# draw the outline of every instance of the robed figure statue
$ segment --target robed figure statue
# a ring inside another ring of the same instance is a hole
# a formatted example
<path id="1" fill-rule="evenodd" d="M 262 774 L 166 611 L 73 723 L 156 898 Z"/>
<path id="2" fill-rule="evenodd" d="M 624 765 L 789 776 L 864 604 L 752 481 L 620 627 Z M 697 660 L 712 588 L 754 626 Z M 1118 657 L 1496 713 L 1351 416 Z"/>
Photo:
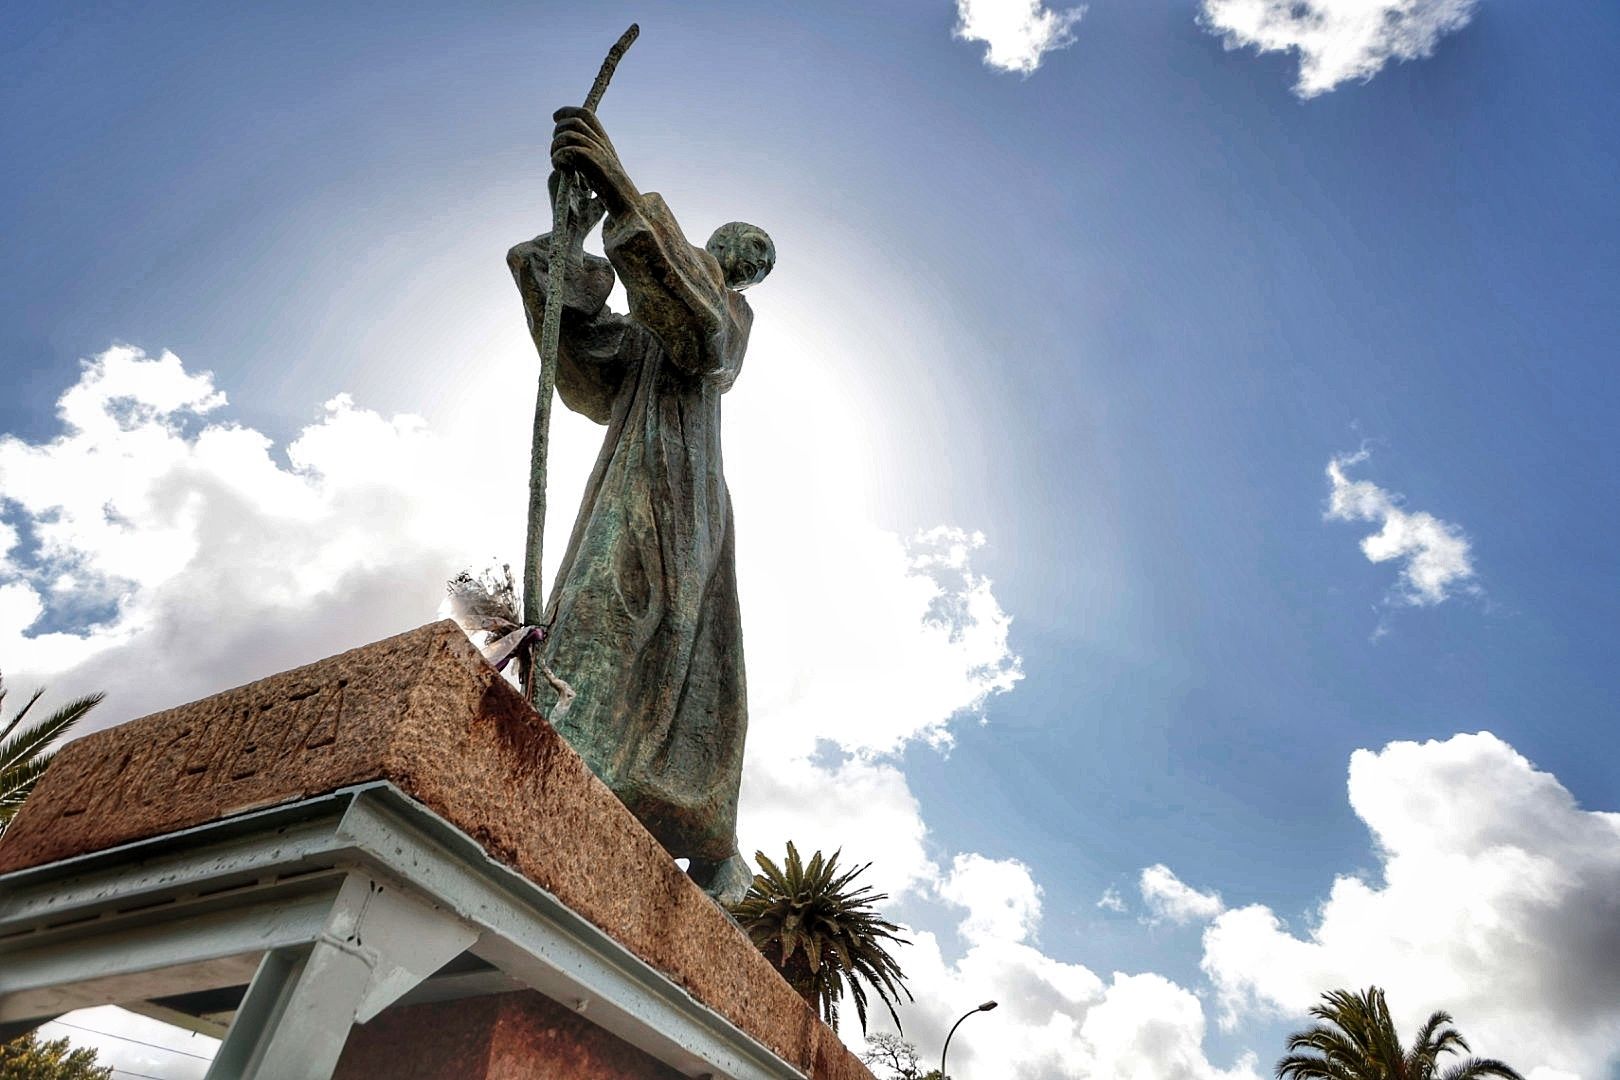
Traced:
<path id="1" fill-rule="evenodd" d="M 633 186 L 598 118 L 585 108 L 560 109 L 551 150 L 553 168 L 578 170 L 593 191 L 573 231 L 563 297 L 546 296 L 550 234 L 514 247 L 508 256 L 537 344 L 546 304 L 563 303 L 556 386 L 564 404 L 607 428 L 546 611 L 547 632 L 538 657 L 578 695 L 557 720 L 558 730 L 673 856 L 690 859 L 689 874 L 711 894 L 726 901 L 740 898 L 753 876 L 736 851 L 736 813 L 747 719 L 746 688 L 734 562 L 733 514 L 721 464 L 721 400 L 740 372 L 753 316 L 740 291 L 764 278 L 774 262 L 774 248 L 763 230 L 739 222 L 720 227 L 704 249 L 690 245 L 661 197 Z M 604 217 L 605 259 L 583 253 L 583 236 Z M 627 317 L 605 307 L 617 275 L 629 297 Z"/>

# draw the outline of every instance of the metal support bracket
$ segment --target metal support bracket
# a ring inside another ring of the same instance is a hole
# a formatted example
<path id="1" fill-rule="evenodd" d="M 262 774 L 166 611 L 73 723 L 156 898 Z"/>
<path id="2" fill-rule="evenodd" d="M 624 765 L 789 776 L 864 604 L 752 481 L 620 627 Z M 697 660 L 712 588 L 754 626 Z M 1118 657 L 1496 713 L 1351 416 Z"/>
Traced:
<path id="1" fill-rule="evenodd" d="M 442 909 L 413 898 L 397 885 L 369 874 L 351 873 L 346 877 L 314 942 L 306 949 L 273 951 L 265 955 L 207 1078 L 213 1080 L 326 1080 L 335 1068 L 353 1023 L 365 1023 L 474 943 L 477 933 Z"/>

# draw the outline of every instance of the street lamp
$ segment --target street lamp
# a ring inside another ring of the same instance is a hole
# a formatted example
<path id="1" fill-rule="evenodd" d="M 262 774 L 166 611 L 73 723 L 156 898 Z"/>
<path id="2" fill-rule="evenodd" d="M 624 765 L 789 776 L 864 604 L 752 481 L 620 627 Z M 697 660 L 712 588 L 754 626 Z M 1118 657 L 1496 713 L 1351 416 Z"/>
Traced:
<path id="1" fill-rule="evenodd" d="M 983 1003 L 959 1018 L 949 1031 L 942 1050 L 940 1074 L 941 1080 L 946 1080 L 945 1066 L 950 1040 L 956 1030 L 964 1020 L 976 1013 L 990 1011 L 996 1008 L 998 1003 L 994 999 Z"/>

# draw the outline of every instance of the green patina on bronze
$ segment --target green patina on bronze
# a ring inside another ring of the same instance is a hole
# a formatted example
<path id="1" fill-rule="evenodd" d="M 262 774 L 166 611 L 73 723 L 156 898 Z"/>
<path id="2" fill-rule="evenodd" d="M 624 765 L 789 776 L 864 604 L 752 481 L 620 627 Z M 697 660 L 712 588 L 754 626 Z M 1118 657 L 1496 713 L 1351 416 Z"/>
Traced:
<path id="1" fill-rule="evenodd" d="M 740 372 L 753 315 L 740 290 L 762 279 L 774 263 L 774 248 L 762 230 L 738 222 L 720 227 L 706 249 L 692 246 L 660 196 L 635 190 L 594 114 L 584 109 L 559 110 L 552 162 L 559 169 L 577 169 L 595 194 L 579 211 L 565 254 L 562 297 L 548 296 L 552 234 L 513 247 L 507 259 L 526 306 L 531 333 L 540 345 L 549 303 L 561 300 L 556 387 L 566 407 L 608 427 L 544 616 L 549 630 L 539 658 L 578 693 L 556 726 L 595 771 L 673 855 L 692 859 L 691 874 L 714 895 L 735 899 L 753 878 L 736 851 L 735 824 L 747 715 L 742 638 L 734 568 L 733 515 L 721 464 L 721 400 Z M 605 215 L 604 258 L 584 254 L 582 237 Z M 614 314 L 605 305 L 616 278 L 626 286 L 629 315 Z"/>

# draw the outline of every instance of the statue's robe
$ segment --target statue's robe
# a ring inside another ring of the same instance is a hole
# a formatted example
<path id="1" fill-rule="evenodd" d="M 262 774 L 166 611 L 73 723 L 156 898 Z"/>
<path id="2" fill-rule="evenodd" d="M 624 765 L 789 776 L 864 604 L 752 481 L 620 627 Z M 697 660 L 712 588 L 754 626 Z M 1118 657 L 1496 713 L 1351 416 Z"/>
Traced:
<path id="1" fill-rule="evenodd" d="M 546 612 L 551 629 L 541 655 L 578 696 L 556 726 L 595 771 L 673 855 L 711 864 L 734 855 L 736 812 L 746 726 L 746 690 L 734 561 L 732 509 L 721 466 L 721 399 L 740 371 L 753 315 L 740 294 L 726 288 L 718 262 L 705 250 L 689 245 L 661 197 L 649 193 L 628 213 L 609 217 L 602 232 L 607 259 L 587 255 L 583 266 L 567 274 L 556 385 L 564 404 L 607 428 Z M 550 234 L 513 249 L 508 260 L 524 297 L 533 337 L 541 337 Z M 627 289 L 629 317 L 605 309 L 615 270 Z"/>

